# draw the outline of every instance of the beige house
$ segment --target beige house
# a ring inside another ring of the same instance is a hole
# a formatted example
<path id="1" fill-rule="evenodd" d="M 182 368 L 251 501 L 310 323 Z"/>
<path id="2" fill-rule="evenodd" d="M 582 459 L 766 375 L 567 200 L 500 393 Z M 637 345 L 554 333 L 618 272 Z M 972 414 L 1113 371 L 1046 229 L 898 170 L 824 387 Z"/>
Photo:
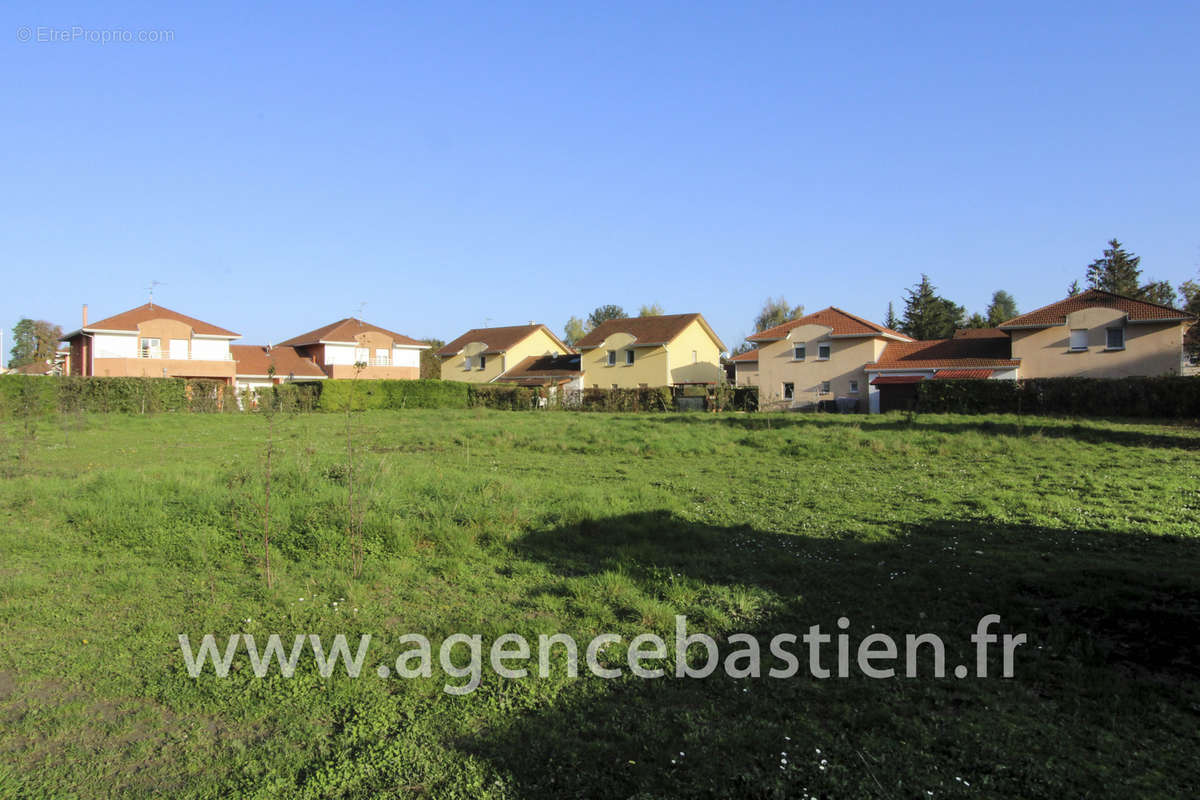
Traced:
<path id="1" fill-rule="evenodd" d="M 1011 355 L 1021 361 L 1021 378 L 1060 377 L 1109 378 L 1181 374 L 1185 367 L 1183 339 L 1188 327 L 1196 322 L 1195 316 L 1181 310 L 1098 290 L 1089 290 L 1006 321 L 998 327 L 1011 336 Z"/>
<path id="2" fill-rule="evenodd" d="M 240 334 L 147 302 L 142 306 L 89 324 L 87 306 L 83 305 L 82 328 L 65 335 L 62 339 L 70 346 L 69 369 L 71 375 L 106 377 L 173 377 L 218 379 L 232 384 L 235 374 L 235 365 L 230 349 L 230 342 L 238 338 Z"/>
<path id="3" fill-rule="evenodd" d="M 746 337 L 758 349 L 734 357 L 737 385 L 759 387 L 759 407 L 765 410 L 810 407 L 824 401 L 836 401 L 842 406 L 864 411 L 868 408 L 868 387 L 865 365 L 877 361 L 890 342 L 913 342 L 910 337 L 834 307 L 830 307 Z"/>
<path id="4" fill-rule="evenodd" d="M 573 355 L 574 351 L 565 344 L 543 324 L 531 323 L 527 325 L 479 328 L 469 330 L 440 349 L 436 354 L 441 360 L 441 379 L 480 383 L 493 382 L 528 359 L 549 356 Z M 563 372 L 562 365 L 555 365 L 549 368 Z"/>
<path id="5" fill-rule="evenodd" d="M 247 390 L 254 391 L 287 382 L 321 380 L 327 377 L 323 369 L 311 359 L 301 355 L 294 347 L 286 346 L 230 345 L 236 366 L 235 388 L 239 393 Z"/>
<path id="6" fill-rule="evenodd" d="M 917 384 L 927 380 L 1016 380 L 1022 367 L 1020 360 L 1012 357 L 1008 333 L 994 329 L 959 329 L 951 339 L 890 342 L 877 360 L 863 366 L 867 376 L 869 412 L 876 413 L 914 408 L 917 400 Z"/>
<path id="7" fill-rule="evenodd" d="M 337 379 L 353 378 L 370 379 L 415 379 L 420 377 L 420 351 L 430 349 L 428 344 L 354 318 L 346 318 L 280 343 L 281 347 L 293 347 L 301 358 L 313 360 L 328 378 Z"/>
<path id="8" fill-rule="evenodd" d="M 721 355 L 726 347 L 700 313 L 692 313 L 607 320 L 588 333 L 578 343 L 584 388 L 626 388 L 675 386 L 691 384 L 717 385 L 723 378 Z"/>

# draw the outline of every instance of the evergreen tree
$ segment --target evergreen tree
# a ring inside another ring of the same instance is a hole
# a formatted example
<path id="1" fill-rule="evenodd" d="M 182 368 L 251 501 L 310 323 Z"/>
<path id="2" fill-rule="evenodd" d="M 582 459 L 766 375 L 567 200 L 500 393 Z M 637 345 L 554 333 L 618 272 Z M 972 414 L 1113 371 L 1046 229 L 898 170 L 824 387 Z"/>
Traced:
<path id="1" fill-rule="evenodd" d="M 1178 302 L 1178 297 L 1173 287 L 1166 281 L 1152 281 L 1141 287 L 1137 296 L 1146 301 L 1167 306 L 1175 307 Z"/>
<path id="2" fill-rule="evenodd" d="M 662 306 L 656 302 L 648 305 L 642 305 L 638 315 L 639 317 L 658 316 L 662 316 L 665 312 Z"/>
<path id="3" fill-rule="evenodd" d="M 887 312 L 884 322 L 884 327 L 894 330 L 898 329 L 901 322 L 896 316 L 894 310 L 894 304 L 889 300 Z"/>
<path id="4" fill-rule="evenodd" d="M 1003 290 L 997 290 L 993 295 L 992 300 L 987 309 L 987 327 L 995 327 L 1004 322 L 1015 317 L 1019 314 L 1015 300 L 1009 293 Z"/>
<path id="5" fill-rule="evenodd" d="M 629 316 L 619 305 L 608 304 L 596 308 L 589 316 L 587 322 L 587 327 L 589 331 L 594 329 L 604 322 L 613 319 L 623 319 Z"/>
<path id="6" fill-rule="evenodd" d="M 8 366 L 13 368 L 33 363 L 51 363 L 57 351 L 62 332 L 60 327 L 44 320 L 34 320 L 23 317 L 12 329 L 13 339 Z"/>
<path id="7" fill-rule="evenodd" d="M 968 320 L 966 326 L 967 328 L 980 329 L 992 327 L 984 316 L 978 312 L 974 312 Z"/>
<path id="8" fill-rule="evenodd" d="M 907 291 L 903 321 L 900 330 L 913 338 L 923 340 L 949 338 L 953 336 L 954 330 L 963 326 L 965 315 L 964 308 L 938 295 L 927 275 L 922 274 L 921 279 L 913 288 Z"/>
<path id="9" fill-rule="evenodd" d="M 1078 280 L 1074 280 L 1071 284 L 1068 289 L 1068 295 L 1073 297 L 1077 295 L 1081 292 L 1081 288 Z"/>
<path id="10" fill-rule="evenodd" d="M 1108 242 L 1108 247 L 1103 252 L 1102 257 L 1093 261 L 1087 268 L 1087 280 L 1089 288 L 1096 289 L 1131 297 L 1138 297 L 1140 289 L 1140 257 L 1127 252 L 1116 238 Z"/>

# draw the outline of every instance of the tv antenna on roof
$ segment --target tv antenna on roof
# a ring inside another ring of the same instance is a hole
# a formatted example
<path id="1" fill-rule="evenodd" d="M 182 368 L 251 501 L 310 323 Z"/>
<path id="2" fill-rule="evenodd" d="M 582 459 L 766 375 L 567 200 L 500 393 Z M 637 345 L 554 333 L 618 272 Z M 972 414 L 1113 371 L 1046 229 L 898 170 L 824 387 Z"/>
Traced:
<path id="1" fill-rule="evenodd" d="M 356 314 L 361 317 L 365 308 L 369 303 L 366 301 L 362 301 L 359 305 Z"/>
<path id="2" fill-rule="evenodd" d="M 156 287 L 162 285 L 167 285 L 164 283 L 156 280 L 152 280 L 149 286 L 146 288 L 149 294 L 149 304 L 153 307 L 154 297 L 154 291 Z"/>

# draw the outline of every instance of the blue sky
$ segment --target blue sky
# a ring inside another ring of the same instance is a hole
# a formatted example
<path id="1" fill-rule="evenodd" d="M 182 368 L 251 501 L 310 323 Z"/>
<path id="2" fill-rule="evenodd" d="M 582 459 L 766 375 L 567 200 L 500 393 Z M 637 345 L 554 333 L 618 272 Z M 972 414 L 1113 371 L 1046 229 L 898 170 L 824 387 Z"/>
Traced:
<path id="1" fill-rule="evenodd" d="M 1200 268 L 1200 67 L 1200 10 L 1189 4 L 941 4 L 657 3 L 526 3 L 355 4 L 349 9 L 290 2 L 274 11 L 213 3 L 188 11 L 161 4 L 8 4 L 0 14 L 0 67 L 4 104 L 0 245 L 6 267 L 0 306 L 7 358 L 11 325 L 26 315 L 78 328 L 80 304 L 89 303 L 93 320 L 143 303 L 151 279 L 161 304 L 241 332 L 245 343 L 275 342 L 359 311 L 368 320 L 413 336 L 452 338 L 469 327 L 543 321 L 559 332 L 567 318 L 603 304 L 661 303 L 668 312 L 702 311 L 731 347 L 746 334 L 765 297 L 781 294 L 813 311 L 831 304 L 877 320 L 924 271 L 950 299 L 977 311 L 1002 287 L 1026 310 L 1058 299 L 1114 235 L 1143 257 L 1144 276 L 1182 282 Z M 44 28 L 173 32 L 167 42 L 38 41 Z"/>

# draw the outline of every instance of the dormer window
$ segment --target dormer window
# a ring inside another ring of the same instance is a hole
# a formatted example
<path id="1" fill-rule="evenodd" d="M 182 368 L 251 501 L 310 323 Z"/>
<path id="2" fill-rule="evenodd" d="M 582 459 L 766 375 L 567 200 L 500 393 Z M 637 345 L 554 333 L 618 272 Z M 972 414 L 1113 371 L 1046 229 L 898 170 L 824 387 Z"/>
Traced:
<path id="1" fill-rule="evenodd" d="M 607 354 L 607 366 L 615 366 L 616 362 L 616 350 L 608 350 L 606 356 Z"/>
<path id="2" fill-rule="evenodd" d="M 793 349 L 793 360 L 798 361 L 804 361 L 806 358 L 806 344 L 796 344 Z"/>
<path id="3" fill-rule="evenodd" d="M 635 360 L 635 352 L 632 348 L 625 351 L 625 365 L 633 365 Z"/>
<path id="4" fill-rule="evenodd" d="M 827 360 L 830 358 L 831 350 L 831 343 L 820 343 L 818 346 L 818 360 Z"/>

